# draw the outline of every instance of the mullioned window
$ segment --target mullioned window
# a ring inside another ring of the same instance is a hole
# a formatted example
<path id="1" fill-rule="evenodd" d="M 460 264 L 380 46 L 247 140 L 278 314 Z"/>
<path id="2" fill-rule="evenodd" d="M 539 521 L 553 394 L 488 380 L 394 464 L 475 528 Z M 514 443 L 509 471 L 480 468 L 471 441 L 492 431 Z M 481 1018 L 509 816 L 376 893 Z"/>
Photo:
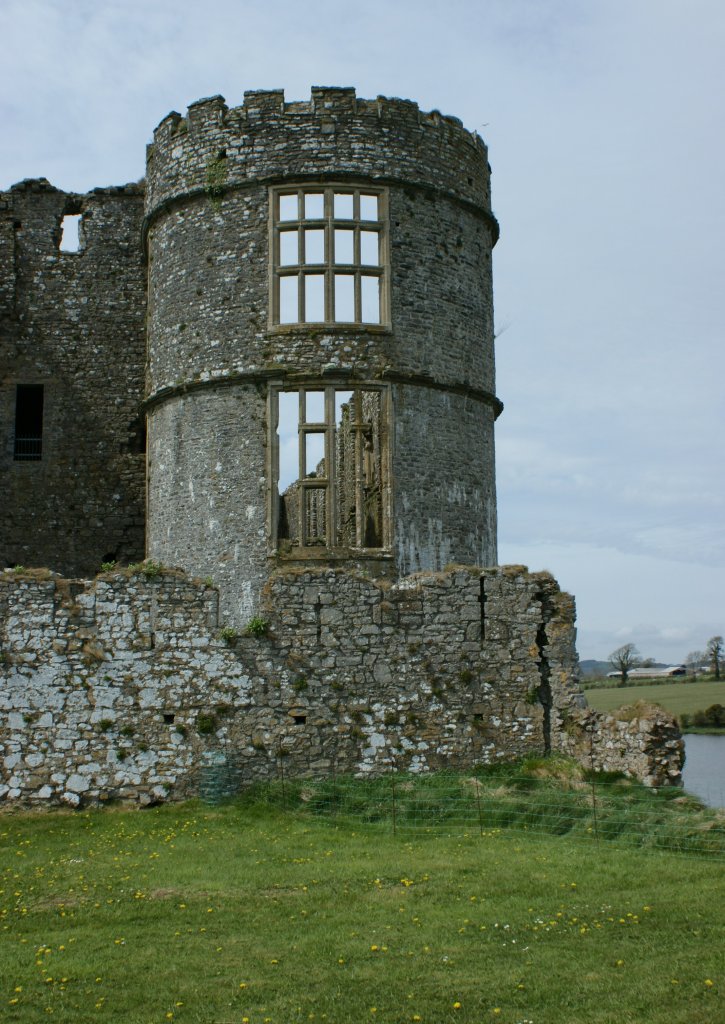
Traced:
<path id="1" fill-rule="evenodd" d="M 311 385 L 294 389 L 272 388 L 270 394 L 270 420 L 274 427 L 271 448 L 273 455 L 272 531 L 274 544 L 279 552 L 313 553 L 313 549 L 373 551 L 389 548 L 388 389 L 383 386 Z"/>
<path id="2" fill-rule="evenodd" d="M 388 322 L 387 194 L 384 189 L 338 185 L 271 188 L 271 319 L 273 325 L 320 324 L 384 325 Z"/>

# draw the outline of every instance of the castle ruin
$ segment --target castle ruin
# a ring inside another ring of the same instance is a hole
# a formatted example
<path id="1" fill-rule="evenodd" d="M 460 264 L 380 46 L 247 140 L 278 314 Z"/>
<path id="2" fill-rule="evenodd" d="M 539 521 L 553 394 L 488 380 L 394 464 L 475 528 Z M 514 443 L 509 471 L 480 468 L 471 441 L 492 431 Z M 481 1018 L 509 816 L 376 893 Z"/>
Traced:
<path id="1" fill-rule="evenodd" d="M 351 88 L 313 88 L 309 102 L 286 102 L 282 91 L 248 92 L 238 108 L 212 96 L 162 120 L 148 149 L 145 183 L 63 194 L 43 179 L 24 181 L 0 195 L 0 460 L 4 496 L 0 516 L 0 723 L 1 795 L 10 800 L 77 803 L 118 797 L 147 801 L 193 793 L 198 766 L 211 759 L 231 765 L 241 782 L 270 776 L 282 756 L 296 773 L 474 766 L 500 758 L 563 749 L 602 767 L 623 768 L 658 785 L 679 780 L 681 745 L 668 716 L 619 724 L 587 710 L 578 688 L 573 601 L 548 575 L 497 565 L 493 423 L 503 407 L 495 394 L 491 253 L 498 237 L 485 144 L 456 120 L 397 99 L 360 100 Z M 78 250 L 65 252 L 60 240 L 68 217 L 79 220 Z"/>

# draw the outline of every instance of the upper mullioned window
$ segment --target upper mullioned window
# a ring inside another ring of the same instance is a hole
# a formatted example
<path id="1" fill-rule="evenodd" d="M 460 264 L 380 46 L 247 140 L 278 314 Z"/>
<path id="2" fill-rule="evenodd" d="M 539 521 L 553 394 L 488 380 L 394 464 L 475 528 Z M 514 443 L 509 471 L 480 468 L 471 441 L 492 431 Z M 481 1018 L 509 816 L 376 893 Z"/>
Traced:
<path id="1" fill-rule="evenodd" d="M 272 325 L 320 324 L 384 326 L 388 320 L 387 193 L 385 189 L 331 185 L 271 188 Z"/>

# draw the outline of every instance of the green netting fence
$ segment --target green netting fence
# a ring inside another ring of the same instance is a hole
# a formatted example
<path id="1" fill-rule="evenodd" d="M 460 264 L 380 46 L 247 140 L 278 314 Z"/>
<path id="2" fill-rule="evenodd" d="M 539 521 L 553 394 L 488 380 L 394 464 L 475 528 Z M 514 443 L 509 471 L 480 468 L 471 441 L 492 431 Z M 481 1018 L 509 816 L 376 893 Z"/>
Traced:
<path id="1" fill-rule="evenodd" d="M 500 768 L 469 773 L 441 772 L 413 774 L 392 770 L 371 778 L 333 773 L 321 779 L 288 777 L 283 758 L 279 758 L 274 779 L 240 789 L 238 770 L 229 762 L 206 766 L 199 790 L 202 798 L 212 803 L 234 796 L 248 806 L 263 804 L 288 814 L 301 815 L 346 826 L 385 830 L 397 834 L 493 835 L 505 831 L 567 837 L 603 844 L 614 842 L 633 846 L 725 857 L 725 811 L 706 807 L 696 798 L 676 788 L 654 790 L 627 778 L 612 778 L 584 771 L 571 764 L 540 765 L 529 769 Z"/>

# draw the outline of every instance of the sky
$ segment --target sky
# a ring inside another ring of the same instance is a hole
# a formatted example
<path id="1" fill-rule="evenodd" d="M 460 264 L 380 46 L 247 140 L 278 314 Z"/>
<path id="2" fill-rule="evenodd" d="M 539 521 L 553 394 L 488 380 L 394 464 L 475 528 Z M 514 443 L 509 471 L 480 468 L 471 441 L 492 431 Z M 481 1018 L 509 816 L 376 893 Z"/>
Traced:
<path id="1" fill-rule="evenodd" d="M 497 331 L 497 392 L 506 407 L 496 427 L 500 562 L 550 570 L 577 601 L 580 657 L 605 659 L 618 645 L 633 642 L 642 655 L 676 663 L 725 630 L 725 399 L 725 131 L 725 4 L 718 0 L 372 0 L 365 3 L 217 0 L 211 5 L 175 0 L 2 0 L 3 60 L 0 65 L 0 189 L 28 177 L 46 177 L 59 188 L 75 191 L 138 180 L 144 175 L 145 146 L 162 117 L 206 95 L 223 94 L 230 106 L 239 105 L 247 89 L 284 88 L 287 100 L 308 99 L 311 85 L 355 85 L 359 97 L 398 96 L 458 117 L 489 145 L 494 209 L 502 236 L 493 253 Z"/>

